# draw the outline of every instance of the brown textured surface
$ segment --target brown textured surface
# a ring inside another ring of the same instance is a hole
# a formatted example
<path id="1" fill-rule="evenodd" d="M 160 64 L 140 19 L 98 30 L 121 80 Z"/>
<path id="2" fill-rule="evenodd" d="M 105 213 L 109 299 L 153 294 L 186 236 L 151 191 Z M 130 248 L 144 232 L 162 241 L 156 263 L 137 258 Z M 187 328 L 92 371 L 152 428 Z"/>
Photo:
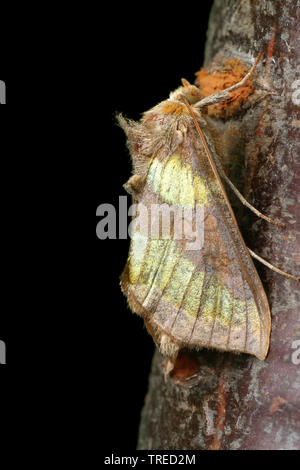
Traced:
<path id="1" fill-rule="evenodd" d="M 196 73 L 196 83 L 199 87 L 203 96 L 206 97 L 212 94 L 230 87 L 243 79 L 245 75 L 249 72 L 249 68 L 245 67 L 242 61 L 233 59 L 224 62 L 223 66 L 219 71 L 211 64 L 212 70 L 211 68 L 212 73 L 205 68 L 201 68 L 199 72 Z M 219 118 L 228 118 L 234 116 L 239 109 L 244 107 L 245 103 L 249 106 L 251 102 L 248 98 L 254 91 L 253 82 L 249 80 L 244 86 L 232 92 L 229 100 L 215 105 L 209 106 L 207 110 L 209 115 L 215 116 Z"/>
<path id="2" fill-rule="evenodd" d="M 279 2 L 261 0 L 251 1 L 216 0 L 211 15 L 207 42 L 205 67 L 212 62 L 221 63 L 234 57 L 245 62 L 256 57 L 261 49 L 268 59 L 258 68 L 264 81 L 277 94 L 267 98 L 230 123 L 218 123 L 221 139 L 226 146 L 225 163 L 229 174 L 251 203 L 267 214 L 283 221 L 286 225 L 284 231 L 250 215 L 239 217 L 245 211 L 236 211 L 248 245 L 260 255 L 287 271 L 299 274 L 299 206 L 300 176 L 299 159 L 300 107 L 292 103 L 293 82 L 297 79 L 296 71 L 300 66 L 300 51 L 296 44 L 299 13 L 296 2 L 286 0 Z M 292 343 L 299 338 L 300 297 L 298 284 L 262 267 L 260 272 L 270 303 L 272 315 L 271 347 L 266 361 L 260 361 L 251 356 L 226 354 L 209 351 L 198 353 L 202 372 L 200 383 L 189 388 L 163 380 L 164 360 L 159 353 L 155 353 L 148 392 L 141 420 L 138 449 L 300 449 L 300 399 L 299 366 L 291 363 Z"/>

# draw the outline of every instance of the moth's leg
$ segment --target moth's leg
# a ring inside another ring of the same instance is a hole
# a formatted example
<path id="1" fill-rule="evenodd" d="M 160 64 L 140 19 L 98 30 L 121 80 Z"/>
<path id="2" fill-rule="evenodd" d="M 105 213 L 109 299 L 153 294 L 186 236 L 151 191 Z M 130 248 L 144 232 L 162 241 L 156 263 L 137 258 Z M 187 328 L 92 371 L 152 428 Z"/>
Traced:
<path id="1" fill-rule="evenodd" d="M 172 372 L 174 368 L 175 362 L 167 358 L 164 367 L 164 379 L 165 383 L 166 383 L 169 377 L 171 372 Z"/>
<path id="2" fill-rule="evenodd" d="M 259 261 L 263 264 L 271 269 L 276 272 L 288 278 L 295 279 L 293 280 L 300 281 L 300 277 L 287 273 L 284 271 L 274 266 L 270 263 L 265 260 L 256 254 L 251 250 L 248 247 L 249 252 L 251 256 Z"/>
<path id="3" fill-rule="evenodd" d="M 241 81 L 234 85 L 226 89 L 211 95 L 210 95 L 203 99 L 193 105 L 193 107 L 199 109 L 206 106 L 219 103 L 223 101 L 225 101 L 230 97 L 230 93 L 235 90 L 243 86 L 252 76 L 260 59 L 261 59 L 262 53 L 260 53 L 257 58 L 254 64 L 250 70 Z"/>
<path id="4" fill-rule="evenodd" d="M 269 217 L 263 214 L 248 202 L 238 190 L 227 176 L 223 170 L 222 168 L 221 170 L 219 165 L 218 168 L 220 175 L 228 184 L 240 200 L 244 206 L 245 205 L 247 207 L 259 217 L 279 227 L 284 227 L 284 224 Z"/>

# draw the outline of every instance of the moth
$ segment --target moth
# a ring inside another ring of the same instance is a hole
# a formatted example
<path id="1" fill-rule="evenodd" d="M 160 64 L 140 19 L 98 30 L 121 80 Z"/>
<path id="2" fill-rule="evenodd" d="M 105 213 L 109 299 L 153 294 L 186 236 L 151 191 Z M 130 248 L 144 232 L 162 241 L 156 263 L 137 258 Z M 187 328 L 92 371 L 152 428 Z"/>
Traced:
<path id="1" fill-rule="evenodd" d="M 179 351 L 185 348 L 196 350 L 208 348 L 224 351 L 248 353 L 264 361 L 269 349 L 271 318 L 267 297 L 250 255 L 269 265 L 246 247 L 222 182 L 227 182 L 244 204 L 262 218 L 277 225 L 282 225 L 262 214 L 245 200 L 226 175 L 215 149 L 211 125 L 203 110 L 209 105 L 219 103 L 228 99 L 232 91 L 242 86 L 251 78 L 260 57 L 241 81 L 227 89 L 202 99 L 199 88 L 182 79 L 182 86 L 170 94 L 169 98 L 146 112 L 138 123 L 118 116 L 119 123 L 125 131 L 133 165 L 133 174 L 125 186 L 135 202 L 149 209 L 153 203 L 182 209 L 187 204 L 191 209 L 190 226 L 195 227 L 196 208 L 202 208 L 203 243 L 199 249 L 191 249 L 188 238 L 177 239 L 173 237 L 152 237 L 137 225 L 133 228 L 128 260 L 121 278 L 121 289 L 126 296 L 131 310 L 144 318 L 145 324 L 162 354 L 174 363 Z"/>

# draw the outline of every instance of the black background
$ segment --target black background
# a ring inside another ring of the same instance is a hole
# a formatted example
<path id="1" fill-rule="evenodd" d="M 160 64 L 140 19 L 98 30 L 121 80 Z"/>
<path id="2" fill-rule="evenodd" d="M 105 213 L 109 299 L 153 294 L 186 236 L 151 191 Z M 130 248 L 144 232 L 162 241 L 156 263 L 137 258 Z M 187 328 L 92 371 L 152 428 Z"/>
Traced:
<path id="1" fill-rule="evenodd" d="M 8 110 L 1 106 L 0 119 L 1 159 L 1 174 L 0 197 L 3 202 L 1 210 L 2 224 L 1 236 L 2 240 L 2 265 L 3 269 L 2 274 L 3 279 L 2 282 L 2 299 L 4 299 L 4 293 L 6 292 L 8 280 L 7 277 L 10 277 L 10 272 L 5 262 L 5 255 L 7 252 L 8 247 L 7 242 L 9 237 L 7 237 L 8 225 L 8 221 L 11 221 L 11 217 L 6 218 L 10 212 L 8 208 L 8 194 L 5 182 L 7 176 L 6 169 L 6 161 L 7 157 L 5 153 L 7 141 L 7 132 L 9 127 L 6 111 Z M 4 341 L 6 345 L 9 341 L 9 333 L 8 316 L 6 308 L 3 305 L 0 323 L 0 340 Z M 4 82 L 6 86 L 6 99 L 9 95 L 9 88 L 8 84 L 9 80 L 9 76 L 7 56 L 4 49 L 1 59 L 0 70 L 0 80 Z M 6 366 L 0 365 L 0 372 L 5 373 Z M 0 42 L 2 38 L 2 35 L 0 35 Z M 4 387 L 1 387 L 3 392 Z"/>
<path id="2" fill-rule="evenodd" d="M 127 195 L 122 186 L 131 175 L 131 164 L 124 134 L 115 122 L 115 113 L 120 112 L 130 119 L 138 120 L 142 113 L 168 97 L 169 93 L 179 86 L 182 77 L 194 82 L 196 72 L 202 65 L 204 57 L 204 47 L 209 13 L 212 2 L 201 2 L 198 7 L 190 5 L 185 8 L 183 4 L 171 15 L 161 16 L 158 10 L 154 19 L 145 25 L 144 18 L 148 16 L 148 11 L 141 12 L 141 17 L 128 23 L 127 19 L 112 32 L 115 40 L 113 47 L 100 48 L 97 58 L 101 71 L 97 95 L 99 103 L 98 118 L 95 123 L 98 140 L 92 157 L 96 208 L 103 203 L 113 204 L 118 211 L 119 195 Z M 136 445 L 139 419 L 147 390 L 147 384 L 154 348 L 153 342 L 143 325 L 143 320 L 130 312 L 119 286 L 119 277 L 125 265 L 129 246 L 129 240 L 99 240 L 95 236 L 94 275 L 96 300 L 93 307 L 94 315 L 99 321 L 99 335 L 97 352 L 99 356 L 99 368 L 95 371 L 100 381 L 97 389 L 99 394 L 99 426 L 103 431 L 103 448 L 109 450 L 135 449 Z M 128 195 L 128 207 L 131 199 Z M 96 217 L 96 224 L 101 219 Z"/>
<path id="3" fill-rule="evenodd" d="M 154 345 L 140 318 L 130 312 L 119 286 L 119 279 L 127 259 L 129 240 L 99 240 L 95 233 L 99 217 L 95 218 L 93 248 L 91 237 L 80 245 L 72 239 L 86 231 L 77 218 L 77 211 L 86 213 L 104 203 L 112 204 L 118 212 L 119 195 L 126 195 L 123 185 L 131 175 L 131 164 L 124 134 L 116 123 L 115 114 L 121 112 L 130 119 L 138 120 L 144 112 L 168 97 L 169 93 L 179 86 L 182 76 L 192 82 L 203 61 L 207 24 L 212 1 L 175 6 L 165 13 L 155 4 L 133 7 L 114 5 L 100 17 L 91 11 L 87 24 L 76 24 L 76 38 L 68 35 L 68 47 L 62 50 L 63 61 L 48 64 L 48 52 L 41 48 L 30 63 L 26 51 L 20 46 L 19 56 L 2 57 L 0 65 L 0 79 L 7 83 L 7 108 L 1 111 L 2 166 L 2 215 L 8 211 L 8 219 L 1 233 L 12 242 L 11 249 L 4 241 L 3 250 L 7 259 L 2 287 L 8 300 L 1 314 L 0 337 L 7 344 L 7 364 L 1 367 L 1 376 L 9 375 L 12 381 L 6 396 L 12 398 L 7 414 L 23 409 L 31 415 L 33 407 L 39 408 L 42 422 L 58 397 L 63 408 L 69 406 L 80 388 L 85 389 L 85 396 L 74 405 L 74 418 L 77 408 L 82 406 L 97 431 L 92 433 L 103 451 L 135 451 L 140 415 L 145 398 Z M 66 253 L 69 247 L 74 268 L 86 282 L 87 288 L 79 291 L 65 271 Z M 63 385 L 75 365 L 77 383 L 68 397 Z M 70 146 L 65 148 L 62 143 L 54 142 L 60 121 Z M 68 224 L 66 241 L 53 203 L 62 207 L 64 222 Z M 67 294 L 67 301 L 55 297 L 59 277 L 63 278 L 62 290 Z M 67 79 L 63 72 L 69 68 L 70 55 L 75 56 L 75 68 Z M 62 179 L 66 206 L 58 194 L 58 176 Z M 76 334 L 70 329 L 78 318 L 81 331 Z M 55 242 L 60 250 L 53 267 L 48 259 L 57 254 Z M 67 105 L 66 95 L 72 89 L 71 106 Z M 37 265 L 31 258 L 35 249 L 39 259 Z M 50 202 L 47 206 L 44 202 L 43 186 Z M 72 118 L 83 128 L 78 134 Z M 38 153 L 30 152 L 31 139 Z M 88 262 L 84 267 L 78 266 L 83 257 Z M 41 387 L 50 395 L 42 399 Z M 78 146 L 78 152 L 71 150 L 71 142 Z M 85 297 L 83 305 L 79 305 L 80 293 Z M 84 139 L 84 148 L 79 149 L 79 140 Z M 75 218 L 69 215 L 72 208 L 76 210 Z M 12 218 L 17 226 L 14 230 L 10 224 Z M 2 396 L 4 396 L 4 382 L 1 377 Z M 80 169 L 76 177 L 70 170 Z M 87 352 L 89 358 L 81 360 Z M 11 207 L 5 206 L 10 199 Z"/>

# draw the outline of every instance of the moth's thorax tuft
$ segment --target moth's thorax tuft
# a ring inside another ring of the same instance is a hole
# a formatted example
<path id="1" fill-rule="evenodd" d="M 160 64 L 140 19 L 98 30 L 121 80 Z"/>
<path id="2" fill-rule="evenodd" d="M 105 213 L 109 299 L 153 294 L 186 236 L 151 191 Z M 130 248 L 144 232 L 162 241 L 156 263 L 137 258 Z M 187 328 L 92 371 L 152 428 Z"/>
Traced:
<path id="1" fill-rule="evenodd" d="M 152 128 L 161 128 L 169 121 L 173 119 L 177 120 L 179 118 L 183 116 L 191 116 L 185 101 L 186 99 L 191 106 L 203 98 L 200 91 L 196 86 L 190 84 L 185 80 L 183 80 L 184 86 L 179 87 L 174 91 L 170 93 L 169 99 L 163 101 L 145 113 L 142 118 L 143 123 Z M 199 114 L 195 109 L 195 115 Z"/>
<path id="2" fill-rule="evenodd" d="M 141 122 L 149 129 L 157 131 L 161 131 L 167 128 L 168 126 L 176 121 L 177 123 L 182 117 L 185 122 L 186 120 L 191 121 L 191 116 L 188 108 L 186 104 L 178 99 L 169 98 L 148 111 L 142 116 Z M 201 115 L 200 111 L 195 109 L 194 111 L 197 117 L 201 119 Z"/>
<path id="3" fill-rule="evenodd" d="M 187 107 L 184 103 L 177 100 L 169 99 L 163 101 L 145 113 L 144 112 L 143 118 L 144 122 L 148 121 L 155 120 L 155 116 L 159 115 L 164 116 L 168 115 L 172 116 L 177 117 L 181 115 L 188 115 L 189 113 Z"/>

